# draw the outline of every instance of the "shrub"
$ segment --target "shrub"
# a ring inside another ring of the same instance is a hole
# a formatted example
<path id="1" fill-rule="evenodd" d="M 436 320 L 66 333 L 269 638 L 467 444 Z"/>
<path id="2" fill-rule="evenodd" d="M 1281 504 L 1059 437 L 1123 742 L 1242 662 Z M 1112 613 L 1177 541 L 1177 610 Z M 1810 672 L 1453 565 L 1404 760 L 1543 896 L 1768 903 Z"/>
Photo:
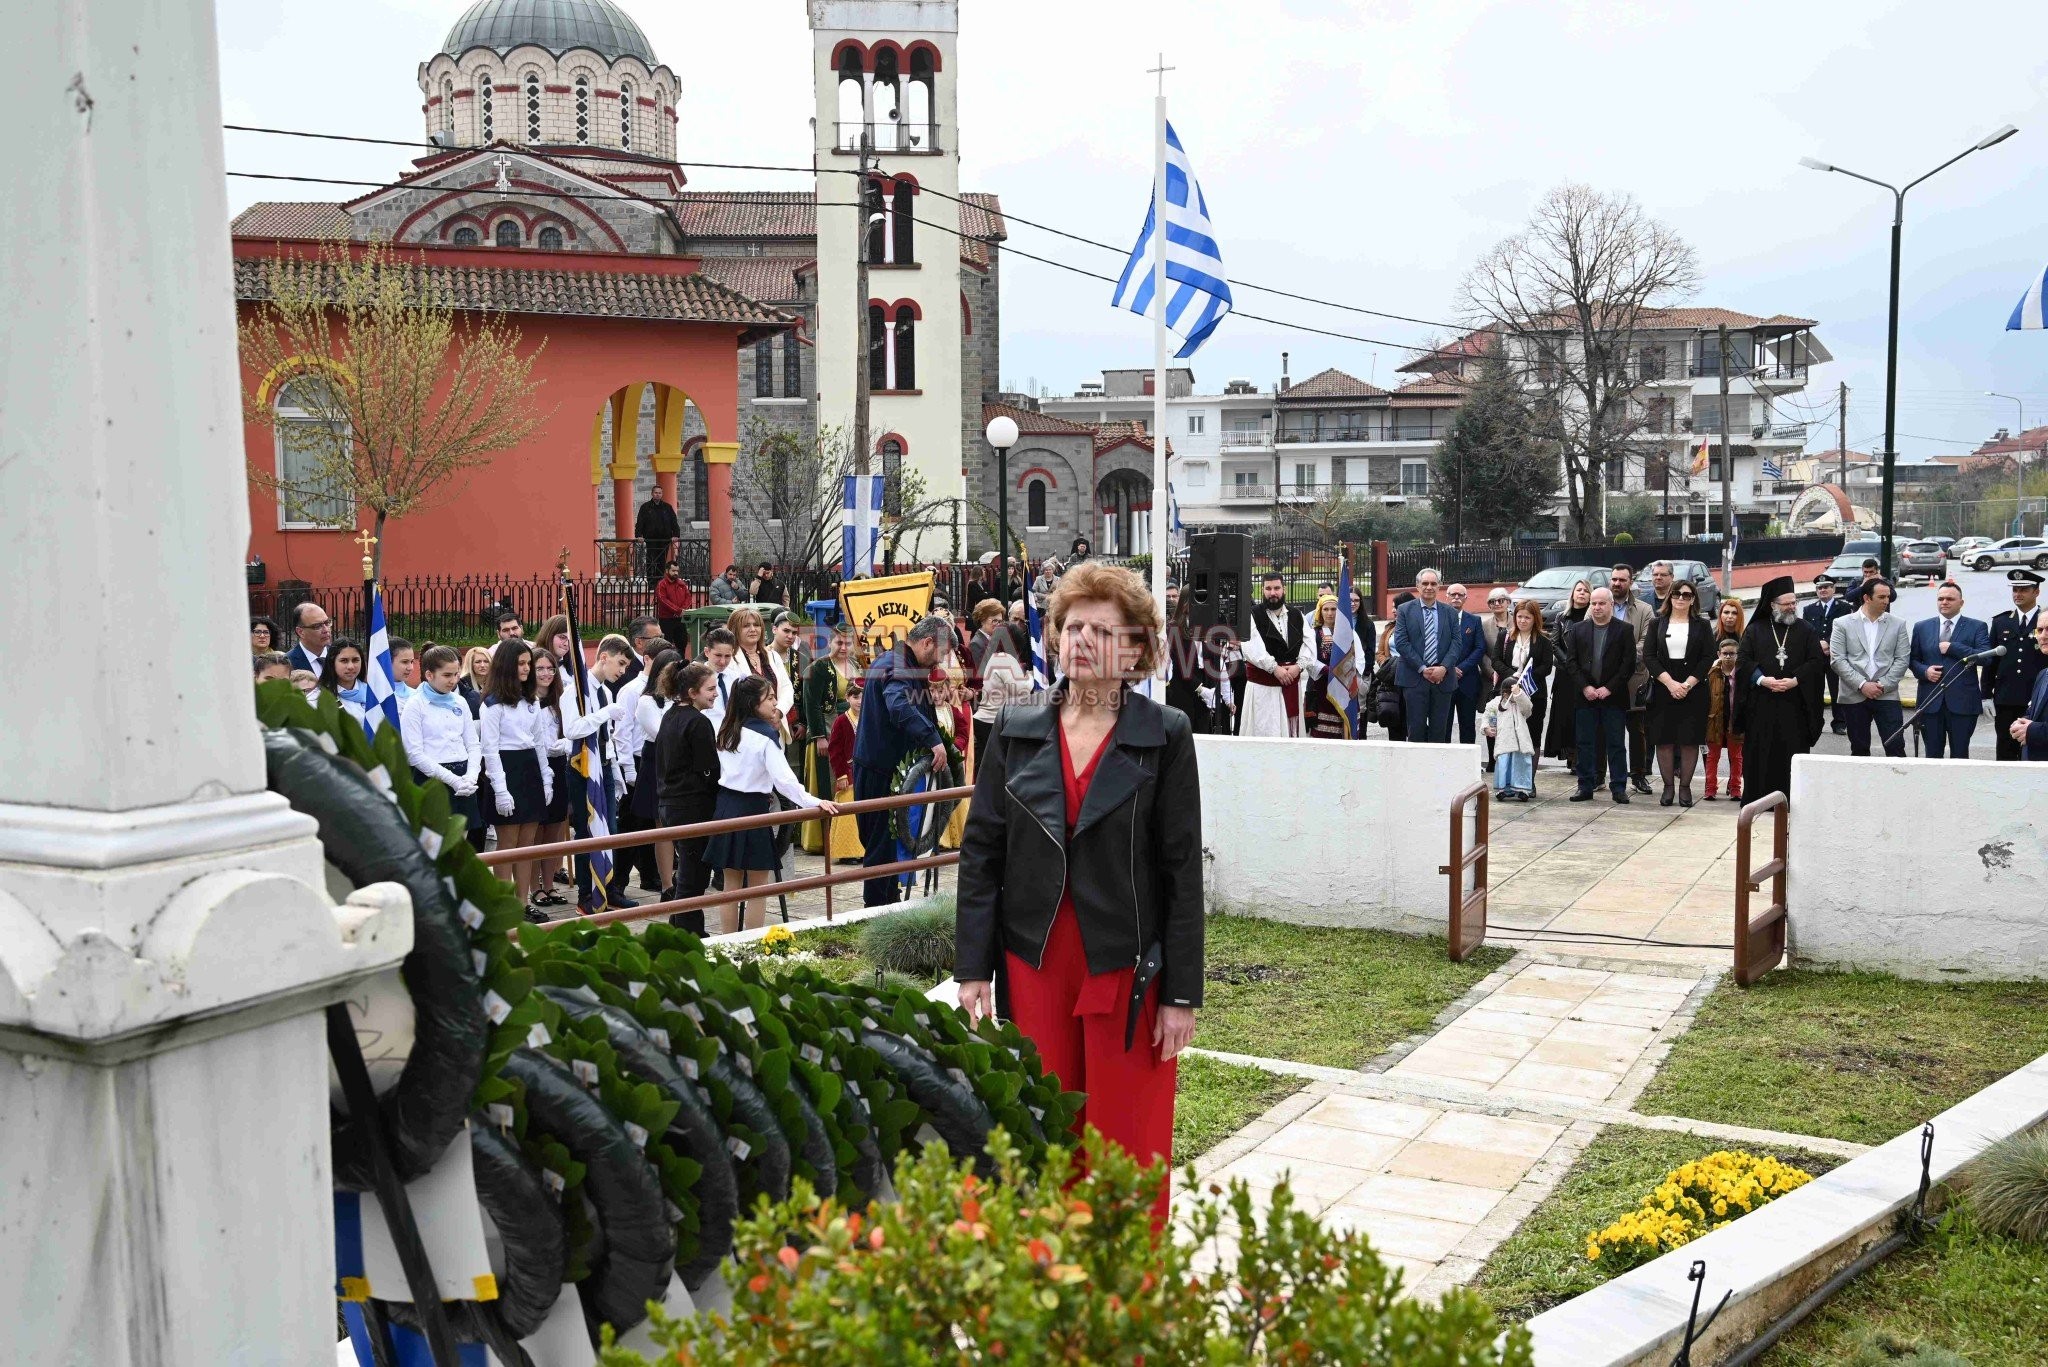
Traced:
<path id="1" fill-rule="evenodd" d="M 934 1146 L 896 1164 L 897 1203 L 852 1210 L 800 1188 L 781 1209 L 766 1207 L 736 1230 L 731 1313 L 658 1321 L 653 1338 L 675 1363 L 735 1367 L 800 1362 L 817 1367 L 967 1361 L 1235 1364 L 1264 1363 L 1529 1367 L 1528 1332 L 1516 1327 L 1497 1345 L 1499 1327 L 1475 1294 L 1459 1288 L 1431 1306 L 1400 1296 L 1401 1274 L 1389 1272 L 1360 1235 L 1333 1233 L 1295 1206 L 1283 1182 L 1262 1222 L 1243 1183 L 1234 1184 L 1227 1200 L 1240 1232 L 1236 1267 L 1198 1272 L 1195 1250 L 1218 1239 L 1224 1213 L 1218 1187 L 1196 1198 L 1187 1219 L 1193 1241 L 1152 1235 L 1149 1217 L 1161 1170 L 1144 1168 L 1091 1131 L 1084 1173 L 1076 1178 L 1070 1154 L 1057 1149 L 1033 1169 L 998 1130 L 989 1145 L 997 1178 L 986 1183 Z M 649 1367 L 635 1354 L 608 1347 L 600 1360 L 608 1367 Z"/>
<path id="2" fill-rule="evenodd" d="M 1812 1180 L 1808 1173 L 1768 1156 L 1722 1151 L 1673 1169 L 1634 1211 L 1588 1237 L 1586 1256 L 1590 1261 L 1603 1262 L 1616 1272 L 1640 1265 L 1689 1242 Z"/>
<path id="3" fill-rule="evenodd" d="M 1623 531 L 1614 535 L 1612 540 L 1614 545 L 1620 546 L 1633 545 L 1637 539 L 1631 532 Z"/>
<path id="4" fill-rule="evenodd" d="M 955 902 L 949 896 L 869 920 L 861 926 L 861 952 L 871 963 L 885 970 L 928 980 L 950 972 L 955 962 Z"/>
<path id="5" fill-rule="evenodd" d="M 1988 1148 L 1973 1169 L 1969 1182 L 1969 1201 L 1981 1224 L 1992 1232 L 2033 1243 L 2048 1244 L 2048 1128 L 2039 1128 L 2006 1138 Z"/>

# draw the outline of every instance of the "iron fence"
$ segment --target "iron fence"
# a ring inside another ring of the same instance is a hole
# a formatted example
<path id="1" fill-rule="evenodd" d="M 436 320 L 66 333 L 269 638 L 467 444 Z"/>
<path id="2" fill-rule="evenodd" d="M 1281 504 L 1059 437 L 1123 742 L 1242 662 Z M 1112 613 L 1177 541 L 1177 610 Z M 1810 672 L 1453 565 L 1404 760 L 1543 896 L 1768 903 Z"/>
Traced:
<path id="1" fill-rule="evenodd" d="M 508 611 L 520 619 L 531 637 L 540 623 L 561 610 L 561 580 L 554 576 L 415 576 L 386 580 L 381 586 L 388 633 L 420 645 L 428 641 L 461 643 L 494 636 L 499 618 Z M 273 587 L 251 586 L 248 591 L 249 614 L 286 624 L 298 604 L 315 601 L 334 621 L 337 634 L 360 638 L 366 627 L 363 585 L 321 586 L 286 579 Z M 572 576 L 577 598 L 579 622 L 590 634 L 623 630 L 634 616 L 655 614 L 654 592 L 643 576 Z"/>

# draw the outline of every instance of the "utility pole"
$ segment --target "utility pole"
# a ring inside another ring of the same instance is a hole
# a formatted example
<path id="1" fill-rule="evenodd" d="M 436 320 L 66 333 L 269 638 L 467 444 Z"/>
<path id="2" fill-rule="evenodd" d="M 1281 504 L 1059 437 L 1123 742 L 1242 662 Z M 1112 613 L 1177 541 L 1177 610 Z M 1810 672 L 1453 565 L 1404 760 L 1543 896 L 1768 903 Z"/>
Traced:
<path id="1" fill-rule="evenodd" d="M 1734 523 L 1731 464 L 1728 431 L 1730 426 L 1728 368 L 1728 331 L 1725 324 L 1718 327 L 1718 357 L 1720 408 L 1721 500 L 1723 523 L 1723 576 L 1722 591 L 1725 596 L 1733 596 Z"/>
<path id="2" fill-rule="evenodd" d="M 1847 473 L 1846 422 L 1848 390 L 1845 382 L 1841 382 L 1839 386 L 1838 401 L 1838 476 L 1845 498 L 1847 495 Z"/>
<path id="3" fill-rule="evenodd" d="M 873 165 L 871 133 L 864 127 L 860 135 L 859 173 L 854 184 L 854 215 L 857 231 L 856 250 L 855 353 L 856 380 L 852 438 L 855 467 L 855 563 L 842 566 L 842 573 L 850 579 L 860 566 L 869 566 L 867 540 L 871 535 L 868 505 L 872 459 L 870 432 L 870 348 L 867 192 Z"/>

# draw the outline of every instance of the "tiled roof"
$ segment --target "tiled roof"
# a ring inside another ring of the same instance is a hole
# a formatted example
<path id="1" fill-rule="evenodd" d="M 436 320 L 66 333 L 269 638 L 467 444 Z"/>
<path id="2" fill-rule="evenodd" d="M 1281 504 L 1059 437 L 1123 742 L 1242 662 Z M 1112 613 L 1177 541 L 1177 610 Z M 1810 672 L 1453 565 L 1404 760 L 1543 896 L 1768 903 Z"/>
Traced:
<path id="1" fill-rule="evenodd" d="M 1340 370 L 1330 368 L 1296 384 L 1277 396 L 1278 401 L 1312 398 L 1355 397 L 1369 397 L 1384 396 L 1387 392 Z"/>
<path id="2" fill-rule="evenodd" d="M 1148 451 L 1153 449 L 1152 439 L 1141 422 L 1120 420 L 1094 424 L 1094 448 L 1097 455 L 1128 441 Z M 1169 439 L 1168 450 L 1171 455 L 1171 444 Z"/>
<path id="3" fill-rule="evenodd" d="M 1989 441 L 1977 447 L 1974 454 L 1981 456 L 2008 454 L 2019 452 L 2036 453 L 2048 448 L 2048 425 L 2024 430 L 2000 440 Z"/>
<path id="4" fill-rule="evenodd" d="M 1485 355 L 1491 344 L 1491 333 L 1484 331 L 1474 331 L 1456 340 L 1421 355 L 1397 368 L 1402 373 L 1431 372 L 1445 361 L 1458 360 Z"/>
<path id="5" fill-rule="evenodd" d="M 964 193 L 959 208 L 960 250 L 961 258 L 979 267 L 986 267 L 989 261 L 989 239 L 999 242 L 1007 239 L 1007 232 L 997 196 L 985 193 Z"/>
<path id="6" fill-rule="evenodd" d="M 352 234 L 352 219 L 341 204 L 324 202 L 261 202 L 251 206 L 235 217 L 230 229 L 234 235 L 280 238 L 349 238 Z"/>
<path id="7" fill-rule="evenodd" d="M 812 191 L 752 191 L 748 192 L 688 191 L 678 197 L 677 212 L 685 234 L 690 237 L 769 237 L 816 238 L 816 197 Z"/>
<path id="8" fill-rule="evenodd" d="M 752 299 L 781 304 L 799 301 L 801 293 L 795 277 L 799 272 L 812 274 L 815 258 L 789 256 L 759 257 L 706 256 L 701 259 L 701 272 L 707 277 Z"/>
<path id="9" fill-rule="evenodd" d="M 734 324 L 752 328 L 774 329 L 796 325 L 796 318 L 745 296 L 699 273 L 681 274 L 535 268 L 428 265 L 424 272 L 430 285 L 459 308 L 534 315 L 585 316 Z M 268 297 L 267 261 L 244 257 L 234 262 L 236 294 L 239 301 L 259 301 Z M 298 262 L 300 270 L 318 271 L 323 280 L 333 280 L 333 267 L 326 262 Z"/>
<path id="10" fill-rule="evenodd" d="M 1008 416 L 1016 423 L 1021 434 L 1050 435 L 1089 435 L 1096 431 L 1095 425 L 1077 422 L 1050 414 L 1001 403 L 984 403 L 982 421 L 984 426 L 998 416 Z"/>
<path id="11" fill-rule="evenodd" d="M 1725 325 L 1732 328 L 1771 327 L 1812 327 L 1817 325 L 1816 320 L 1780 315 L 1764 318 L 1716 307 L 1647 309 L 1640 312 L 1638 325 L 1643 328 L 1707 328 Z"/>

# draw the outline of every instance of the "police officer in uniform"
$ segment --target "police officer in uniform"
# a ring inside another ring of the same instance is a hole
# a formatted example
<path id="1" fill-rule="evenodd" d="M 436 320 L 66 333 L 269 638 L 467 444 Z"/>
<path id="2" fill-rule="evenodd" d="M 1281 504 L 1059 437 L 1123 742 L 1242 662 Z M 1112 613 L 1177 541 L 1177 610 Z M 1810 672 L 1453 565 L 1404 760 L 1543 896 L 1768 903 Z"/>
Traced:
<path id="1" fill-rule="evenodd" d="M 1989 661 L 1983 670 L 1985 690 L 1992 697 L 1997 728 L 1997 760 L 2022 760 L 2022 746 L 2009 735 L 2012 723 L 2027 711 L 2037 677 L 2048 664 L 2048 658 L 2037 646 L 2033 633 L 2040 609 L 2037 601 L 2044 576 L 2031 569 L 2014 569 L 2008 572 L 2014 608 L 1996 614 L 1990 625 L 1991 647 L 2005 646 L 2006 655 Z"/>
<path id="2" fill-rule="evenodd" d="M 1824 655 L 1828 654 L 1835 621 L 1855 610 L 1847 600 L 1837 595 L 1835 582 L 1825 573 L 1814 578 L 1815 600 L 1802 608 L 1801 617 L 1815 633 Z M 1835 734 L 1847 735 L 1847 723 L 1840 715 L 1837 697 L 1837 677 L 1831 666 L 1825 680 L 1825 688 Z"/>

